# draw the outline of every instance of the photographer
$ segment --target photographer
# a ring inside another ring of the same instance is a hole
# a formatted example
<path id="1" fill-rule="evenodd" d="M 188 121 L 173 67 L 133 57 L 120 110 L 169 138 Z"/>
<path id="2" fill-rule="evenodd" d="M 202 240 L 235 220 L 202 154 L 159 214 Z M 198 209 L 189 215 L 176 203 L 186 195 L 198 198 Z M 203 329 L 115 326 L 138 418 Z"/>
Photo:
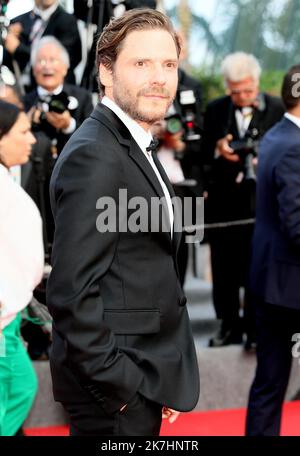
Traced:
<path id="1" fill-rule="evenodd" d="M 206 169 L 206 189 L 208 194 L 206 212 L 206 222 L 229 222 L 229 226 L 210 229 L 207 234 L 211 249 L 211 261 L 213 280 L 213 299 L 217 316 L 221 321 L 221 330 L 210 342 L 210 346 L 220 346 L 232 343 L 241 343 L 244 330 L 248 336 L 244 348 L 249 349 L 255 346 L 254 323 L 249 305 L 249 298 L 247 287 L 245 289 L 244 322 L 239 318 L 240 302 L 240 287 L 245 287 L 248 270 L 253 223 L 243 224 L 243 221 L 251 219 L 255 216 L 255 179 L 249 179 L 249 165 L 252 165 L 256 152 L 255 142 L 261 139 L 265 132 L 281 119 L 284 111 L 282 103 L 278 98 L 259 92 L 259 81 L 261 70 L 258 62 L 254 56 L 240 52 L 226 56 L 222 64 L 222 71 L 227 91 L 227 96 L 215 100 L 208 105 L 204 123 L 204 149 Z M 253 141 L 254 149 L 250 150 L 239 144 L 239 150 L 234 150 L 237 144 L 231 142 L 246 139 Z M 230 226 L 231 221 L 236 225 Z"/>
<path id="2" fill-rule="evenodd" d="M 47 240 L 51 250 L 54 230 L 54 226 L 49 197 L 49 183 L 53 167 L 57 157 L 68 140 L 77 127 L 88 117 L 93 108 L 90 94 L 85 89 L 63 82 L 69 66 L 69 59 L 67 51 L 53 36 L 42 38 L 32 50 L 31 57 L 34 75 L 36 79 L 37 88 L 25 96 L 24 101 L 25 109 L 32 120 L 32 129 L 37 141 L 33 157 L 32 165 L 35 169 L 35 174 L 41 182 L 44 190 L 44 212 L 43 217 L 47 232 Z M 42 158 L 42 167 L 38 162 Z"/>
<path id="3" fill-rule="evenodd" d="M 38 132 L 43 131 L 52 141 L 53 154 L 54 158 L 58 155 L 74 131 L 89 115 L 93 108 L 90 94 L 86 90 L 64 82 L 70 64 L 68 54 L 65 48 L 53 37 L 48 36 L 42 38 L 32 50 L 31 57 L 33 72 L 37 85 L 36 89 L 25 96 L 24 101 L 26 111 L 29 111 L 33 122 L 33 131 Z"/>

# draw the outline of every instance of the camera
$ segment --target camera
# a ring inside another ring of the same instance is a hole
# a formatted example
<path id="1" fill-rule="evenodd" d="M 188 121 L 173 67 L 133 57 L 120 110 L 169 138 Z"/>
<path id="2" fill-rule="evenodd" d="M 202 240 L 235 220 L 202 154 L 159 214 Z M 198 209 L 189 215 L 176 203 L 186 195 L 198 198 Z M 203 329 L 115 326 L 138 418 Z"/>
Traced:
<path id="1" fill-rule="evenodd" d="M 39 101 L 41 101 L 42 111 L 45 112 L 53 112 L 61 114 L 68 109 L 70 102 L 68 95 L 64 92 L 62 91 L 60 94 L 56 95 L 49 95 L 42 100 Z"/>
<path id="2" fill-rule="evenodd" d="M 170 108 L 165 118 L 166 122 L 166 131 L 170 134 L 176 134 L 181 131 L 183 132 L 183 140 L 187 142 L 192 141 L 197 141 L 201 139 L 201 137 L 197 123 L 196 118 L 196 99 L 193 90 L 179 90 L 177 98 L 177 104 L 173 103 Z"/>
<path id="3" fill-rule="evenodd" d="M 249 181 L 256 181 L 256 175 L 253 163 L 253 158 L 257 157 L 258 153 L 259 139 L 259 131 L 255 128 L 247 131 L 244 138 L 238 140 L 232 141 L 229 145 L 240 158 L 242 162 L 243 171 L 244 175 L 244 180 Z"/>
<path id="4" fill-rule="evenodd" d="M 199 130 L 199 126 L 197 125 L 196 114 L 196 100 L 195 96 L 194 91 L 190 89 L 191 90 L 179 90 L 179 102 L 181 110 L 182 121 L 184 130 L 184 141 L 197 141 L 201 139 L 201 136 Z"/>

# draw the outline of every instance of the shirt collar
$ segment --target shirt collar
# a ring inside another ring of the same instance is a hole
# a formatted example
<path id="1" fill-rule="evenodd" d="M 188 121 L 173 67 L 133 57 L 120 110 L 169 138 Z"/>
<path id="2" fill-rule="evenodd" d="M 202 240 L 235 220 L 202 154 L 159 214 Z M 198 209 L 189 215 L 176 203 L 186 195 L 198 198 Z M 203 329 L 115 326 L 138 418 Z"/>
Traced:
<path id="1" fill-rule="evenodd" d="M 41 86 L 37 86 L 37 92 L 39 97 L 42 98 L 43 98 L 49 95 L 58 95 L 62 92 L 63 88 L 63 86 L 62 84 L 58 86 L 54 91 L 50 92 L 42 87 Z"/>
<path id="2" fill-rule="evenodd" d="M 287 119 L 294 123 L 299 129 L 300 127 L 300 118 L 287 112 L 284 115 Z"/>
<path id="3" fill-rule="evenodd" d="M 104 96 L 101 101 L 102 105 L 103 104 L 113 111 L 119 118 L 123 122 L 130 132 L 133 138 L 142 150 L 146 154 L 146 149 L 149 145 L 152 139 L 153 139 L 152 135 L 150 131 L 146 131 L 134 120 L 130 117 L 112 100 L 106 96 Z"/>
<path id="4" fill-rule="evenodd" d="M 0 175 L 8 175 L 9 171 L 8 170 L 4 165 L 0 164 Z"/>
<path id="5" fill-rule="evenodd" d="M 42 20 L 46 22 L 47 21 L 49 20 L 51 16 L 55 11 L 59 5 L 59 1 L 56 1 L 54 4 L 45 10 L 43 10 L 39 9 L 36 5 L 33 9 L 33 12 L 41 17 Z"/>

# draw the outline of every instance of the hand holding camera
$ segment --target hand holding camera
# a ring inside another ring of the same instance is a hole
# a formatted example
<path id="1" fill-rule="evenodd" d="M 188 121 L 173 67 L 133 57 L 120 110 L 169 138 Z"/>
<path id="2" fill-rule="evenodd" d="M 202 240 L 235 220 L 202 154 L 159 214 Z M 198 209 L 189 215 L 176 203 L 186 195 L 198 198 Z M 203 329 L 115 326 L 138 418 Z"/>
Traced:
<path id="1" fill-rule="evenodd" d="M 33 122 L 38 124 L 43 121 L 47 121 L 51 126 L 58 130 L 64 130 L 69 128 L 72 118 L 69 109 L 70 102 L 69 97 L 64 93 L 66 92 L 62 92 L 58 95 L 51 95 L 47 96 L 44 100 L 40 100 L 37 105 L 31 113 Z"/>
<path id="2" fill-rule="evenodd" d="M 239 156 L 237 155 L 232 147 L 230 147 L 230 143 L 233 139 L 233 135 L 229 134 L 224 137 L 218 140 L 216 146 L 217 152 L 223 157 L 227 160 L 233 162 L 239 162 L 240 160 Z"/>
<path id="3" fill-rule="evenodd" d="M 70 125 L 71 121 L 71 116 L 69 111 L 66 109 L 63 113 L 49 112 L 45 113 L 45 117 L 48 123 L 49 123 L 55 128 L 59 130 L 63 130 L 67 129 Z"/>
<path id="4" fill-rule="evenodd" d="M 10 25 L 8 29 L 6 38 L 5 39 L 5 46 L 6 50 L 11 54 L 14 54 L 17 48 L 19 47 L 20 43 L 19 37 L 22 31 L 22 26 L 20 23 L 16 22 L 16 23 Z"/>

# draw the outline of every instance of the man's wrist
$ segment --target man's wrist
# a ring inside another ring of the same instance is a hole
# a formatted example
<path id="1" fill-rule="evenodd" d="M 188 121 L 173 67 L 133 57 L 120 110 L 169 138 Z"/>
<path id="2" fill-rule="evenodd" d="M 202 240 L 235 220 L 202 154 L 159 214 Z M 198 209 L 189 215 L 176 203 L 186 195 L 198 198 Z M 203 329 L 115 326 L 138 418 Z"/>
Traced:
<path id="1" fill-rule="evenodd" d="M 76 120 L 72 117 L 71 116 L 69 126 L 66 128 L 61 131 L 65 134 L 71 134 L 75 131 L 76 127 Z"/>

